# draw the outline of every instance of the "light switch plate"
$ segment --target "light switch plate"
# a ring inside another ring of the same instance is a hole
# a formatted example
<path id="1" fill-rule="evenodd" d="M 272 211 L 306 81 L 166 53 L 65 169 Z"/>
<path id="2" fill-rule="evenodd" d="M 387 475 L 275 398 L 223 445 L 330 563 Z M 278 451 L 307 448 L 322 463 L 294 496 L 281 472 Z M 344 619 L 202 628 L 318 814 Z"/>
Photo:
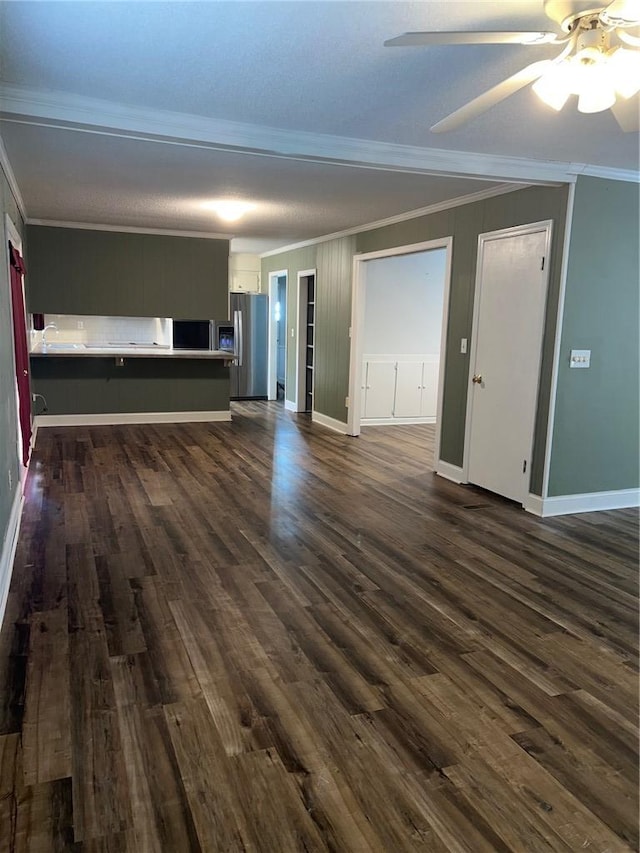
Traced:
<path id="1" fill-rule="evenodd" d="M 590 364 L 591 350 L 571 350 L 570 359 L 570 368 L 589 368 Z"/>
<path id="2" fill-rule="evenodd" d="M 468 339 L 466 338 L 461 338 L 460 352 L 461 354 L 465 354 L 467 353 L 467 349 Z"/>

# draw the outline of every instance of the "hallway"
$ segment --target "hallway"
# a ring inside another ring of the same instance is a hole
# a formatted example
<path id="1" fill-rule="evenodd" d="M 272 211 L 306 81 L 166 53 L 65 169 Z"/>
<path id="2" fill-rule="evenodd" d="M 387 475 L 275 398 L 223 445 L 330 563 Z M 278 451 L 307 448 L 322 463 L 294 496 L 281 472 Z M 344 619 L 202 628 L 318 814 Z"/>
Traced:
<path id="1" fill-rule="evenodd" d="M 0 645 L 0 843 L 2 851 L 169 851 L 292 851 L 430 851 L 619 851 L 637 849 L 637 510 L 625 510 L 543 520 L 479 489 L 458 486 L 432 474 L 433 425 L 368 428 L 356 440 L 324 429 L 274 403 L 233 403 L 233 423 L 41 429 L 31 464 L 21 534 Z"/>

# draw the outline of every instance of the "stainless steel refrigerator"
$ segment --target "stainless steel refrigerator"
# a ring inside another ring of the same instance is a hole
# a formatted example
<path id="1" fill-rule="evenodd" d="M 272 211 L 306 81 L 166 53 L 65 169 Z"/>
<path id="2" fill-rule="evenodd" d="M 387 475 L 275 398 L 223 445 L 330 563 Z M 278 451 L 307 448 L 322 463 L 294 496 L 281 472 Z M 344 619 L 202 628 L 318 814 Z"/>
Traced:
<path id="1" fill-rule="evenodd" d="M 239 363 L 230 367 L 230 395 L 232 399 L 268 399 L 268 295 L 233 291 L 230 295 L 230 314 L 234 329 L 235 345 Z"/>

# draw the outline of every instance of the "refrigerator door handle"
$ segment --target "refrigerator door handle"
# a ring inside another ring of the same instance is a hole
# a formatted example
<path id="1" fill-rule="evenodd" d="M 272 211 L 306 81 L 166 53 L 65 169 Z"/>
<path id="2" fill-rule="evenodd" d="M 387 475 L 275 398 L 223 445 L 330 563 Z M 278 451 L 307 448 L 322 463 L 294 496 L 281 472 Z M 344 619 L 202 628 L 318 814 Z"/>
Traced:
<path id="1" fill-rule="evenodd" d="M 243 363 L 243 353 L 244 349 L 243 334 L 243 320 L 242 311 L 238 310 L 234 310 L 234 326 L 235 354 L 237 361 L 237 366 L 241 367 Z"/>

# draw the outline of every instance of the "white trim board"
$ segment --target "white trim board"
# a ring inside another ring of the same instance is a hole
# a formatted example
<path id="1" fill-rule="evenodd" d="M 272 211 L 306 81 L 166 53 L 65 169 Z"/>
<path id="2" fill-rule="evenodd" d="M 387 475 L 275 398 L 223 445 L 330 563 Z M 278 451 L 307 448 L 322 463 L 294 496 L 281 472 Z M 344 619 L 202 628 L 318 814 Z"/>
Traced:
<path id="1" fill-rule="evenodd" d="M 9 186 L 23 219 L 27 219 L 26 207 L 23 199 L 4 144 L 0 135 L 0 165 L 6 177 Z"/>
<path id="2" fill-rule="evenodd" d="M 544 518 L 561 515 L 640 507 L 640 489 L 621 490 L 557 496 L 543 498 L 530 494 L 524 504 L 524 510 Z"/>
<path id="3" fill-rule="evenodd" d="M 325 134 L 280 129 L 267 126 L 212 118 L 199 115 L 140 107 L 58 91 L 34 89 L 14 84 L 5 84 L 0 95 L 0 112 L 4 121 L 52 127 L 62 127 L 71 131 L 151 140 L 159 143 L 218 149 L 263 156 L 319 162 L 335 162 L 377 169 L 466 176 L 489 180 L 511 180 L 533 182 L 566 181 L 587 165 L 413 146 Z"/>
<path id="4" fill-rule="evenodd" d="M 332 418 L 316 411 L 312 411 L 312 421 L 333 431 L 346 435 L 347 433 L 347 424 Z"/>
<path id="5" fill-rule="evenodd" d="M 435 473 L 439 476 L 458 484 L 465 484 L 469 481 L 466 480 L 464 472 L 462 468 L 441 460 L 438 460 L 435 464 Z"/>
<path id="6" fill-rule="evenodd" d="M 278 281 L 279 277 L 285 277 L 285 292 L 286 296 L 285 303 L 285 385 L 284 392 L 286 397 L 287 390 L 286 385 L 288 338 L 289 323 L 288 310 L 289 282 L 289 273 L 288 268 L 269 272 L 267 285 L 268 301 L 268 362 L 267 399 L 274 402 L 277 398 L 277 323 L 275 317 L 275 307 L 277 299 Z"/>
<path id="7" fill-rule="evenodd" d="M 296 404 L 295 402 L 285 399 L 284 402 L 284 409 L 287 411 L 295 412 L 297 411 Z"/>
<path id="8" fill-rule="evenodd" d="M 569 186 L 563 236 L 564 241 L 561 258 L 560 281 L 557 308 L 554 347 L 549 398 L 549 407 L 547 421 L 547 429 L 545 439 L 545 452 L 543 470 L 542 495 L 547 495 L 550 472 L 555 418 L 557 389 L 561 356 L 561 349 L 568 270 L 575 198 L 575 183 Z"/>
<path id="9" fill-rule="evenodd" d="M 532 184 L 512 183 L 502 183 L 496 186 L 433 204 L 422 208 L 416 209 L 362 225 L 288 245 L 262 253 L 260 257 L 265 258 L 286 252 L 369 231 L 462 206 L 529 187 Z M 387 250 L 381 250 L 381 257 L 392 252 L 392 248 Z M 370 253 L 372 257 L 376 253 Z"/>
<path id="10" fill-rule="evenodd" d="M 162 423 L 219 422 L 226 422 L 231 421 L 231 413 L 228 409 L 221 411 L 197 411 L 122 413 L 80 414 L 38 415 L 35 420 L 36 426 L 40 428 L 67 426 L 89 426 L 135 424 Z"/>
<path id="11" fill-rule="evenodd" d="M 375 426 L 392 426 L 401 425 L 424 424 L 436 424 L 436 417 L 412 417 L 394 418 L 368 419 L 362 418 L 360 423 L 362 427 Z"/>
<path id="12" fill-rule="evenodd" d="M 81 230 L 94 230 L 111 232 L 186 237 L 192 238 L 225 240 L 230 242 L 234 235 L 227 233 L 219 233 L 200 231 L 167 229 L 93 223 L 87 223 L 58 220 L 51 220 L 35 218 L 26 218 L 26 224 L 47 227 L 69 228 Z"/>
<path id="13" fill-rule="evenodd" d="M 2 550 L 0 556 L 0 627 L 2 627 L 11 580 L 15 556 L 19 535 L 24 497 L 20 483 L 18 482 L 7 527 L 2 545 Z"/>

